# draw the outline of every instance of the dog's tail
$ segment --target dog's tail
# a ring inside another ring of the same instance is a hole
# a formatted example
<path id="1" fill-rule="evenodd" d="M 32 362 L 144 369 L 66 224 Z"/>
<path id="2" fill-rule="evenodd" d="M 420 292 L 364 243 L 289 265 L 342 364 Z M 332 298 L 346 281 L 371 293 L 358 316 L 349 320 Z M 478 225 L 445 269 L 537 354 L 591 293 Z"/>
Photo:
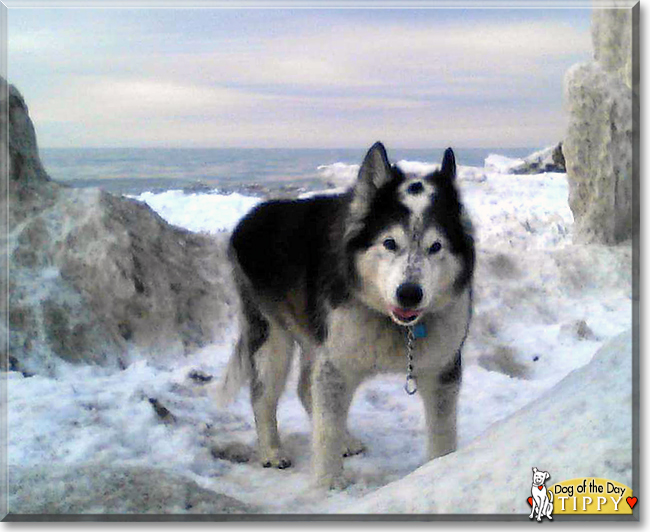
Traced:
<path id="1" fill-rule="evenodd" d="M 224 407 L 228 405 L 233 400 L 240 389 L 250 378 L 250 364 L 248 363 L 249 357 L 246 356 L 246 349 L 245 340 L 242 335 L 239 339 L 228 363 L 224 377 L 219 388 L 216 392 L 216 398 L 219 406 Z"/>

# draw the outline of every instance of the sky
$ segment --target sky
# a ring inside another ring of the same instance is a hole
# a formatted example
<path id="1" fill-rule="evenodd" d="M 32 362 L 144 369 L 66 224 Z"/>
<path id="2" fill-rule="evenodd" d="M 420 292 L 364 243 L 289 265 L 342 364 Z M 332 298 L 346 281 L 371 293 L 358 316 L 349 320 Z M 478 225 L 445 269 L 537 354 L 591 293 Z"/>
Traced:
<path id="1" fill-rule="evenodd" d="M 563 95 L 563 78 L 570 65 L 591 60 L 590 9 L 55 9 L 10 9 L 8 15 L 8 79 L 21 91 L 29 107 L 41 147 L 260 147 L 363 148 L 378 140 L 397 148 L 462 147 L 546 147 L 561 141 L 568 121 Z"/>

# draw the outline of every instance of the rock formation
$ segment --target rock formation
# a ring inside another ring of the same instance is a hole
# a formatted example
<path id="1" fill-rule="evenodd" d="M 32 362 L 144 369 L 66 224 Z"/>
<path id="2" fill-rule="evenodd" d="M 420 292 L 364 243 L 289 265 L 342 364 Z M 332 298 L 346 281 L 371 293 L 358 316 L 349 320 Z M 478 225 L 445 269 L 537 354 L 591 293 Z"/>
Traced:
<path id="1" fill-rule="evenodd" d="M 170 471 L 135 466 L 127 467 L 103 463 L 78 466 L 60 465 L 50 465 L 46 467 L 24 468 L 12 467 L 9 471 L 11 482 L 8 498 L 11 514 L 90 514 L 106 516 L 113 514 L 230 514 L 257 513 L 259 510 L 236 499 L 201 487 L 192 480 Z"/>
<path id="2" fill-rule="evenodd" d="M 584 242 L 616 243 L 630 238 L 635 224 L 632 211 L 633 167 L 633 148 L 632 31 L 632 9 L 595 9 L 592 20 L 592 36 L 595 62 L 573 66 L 568 72 L 565 79 L 570 121 L 563 149 L 566 161 L 570 192 L 569 203 L 574 215 L 576 240 Z"/>
<path id="3" fill-rule="evenodd" d="M 171 226 L 144 204 L 95 189 L 74 189 L 57 184 L 49 178 L 40 161 L 34 130 L 24 100 L 14 87 L 5 92 L 9 100 L 9 196 L 9 233 L 3 253 L 8 256 L 10 274 L 0 280 L 10 290 L 9 311 L 10 367 L 27 372 L 52 372 L 59 359 L 117 365 L 128 363 L 130 354 L 136 352 L 146 357 L 179 356 L 214 341 L 232 317 L 234 301 L 225 251 L 225 237 L 219 240 Z"/>
<path id="4" fill-rule="evenodd" d="M 520 166 L 515 167 L 511 170 L 513 174 L 535 174 L 547 172 L 558 172 L 562 173 L 566 172 L 565 161 L 562 149 L 562 143 L 534 153 L 525 158 Z"/>

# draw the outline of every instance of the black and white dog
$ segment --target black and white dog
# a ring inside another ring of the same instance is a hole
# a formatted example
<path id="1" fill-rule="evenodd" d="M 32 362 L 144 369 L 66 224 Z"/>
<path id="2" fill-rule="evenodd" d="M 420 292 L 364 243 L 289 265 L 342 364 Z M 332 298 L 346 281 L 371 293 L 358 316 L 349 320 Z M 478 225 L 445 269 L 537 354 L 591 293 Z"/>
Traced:
<path id="1" fill-rule="evenodd" d="M 313 470 L 317 484 L 329 487 L 343 486 L 343 456 L 360 453 L 365 447 L 347 431 L 346 420 L 355 389 L 365 379 L 380 372 L 405 372 L 409 363 L 425 406 L 430 460 L 456 449 L 456 406 L 461 377 L 461 347 L 467 335 L 471 312 L 471 289 L 475 257 L 471 226 L 464 216 L 455 182 L 456 166 L 452 149 L 446 149 L 440 169 L 425 176 L 409 176 L 390 164 L 383 144 L 377 143 L 367 152 L 354 187 L 339 196 L 317 196 L 309 199 L 269 201 L 258 206 L 239 223 L 232 236 L 230 249 L 242 305 L 241 336 L 228 368 L 223 388 L 230 396 L 249 379 L 261 461 L 267 467 L 287 468 L 292 464 L 281 448 L 276 419 L 277 402 L 283 391 L 296 342 L 301 350 L 301 370 L 298 393 L 313 425 Z"/>

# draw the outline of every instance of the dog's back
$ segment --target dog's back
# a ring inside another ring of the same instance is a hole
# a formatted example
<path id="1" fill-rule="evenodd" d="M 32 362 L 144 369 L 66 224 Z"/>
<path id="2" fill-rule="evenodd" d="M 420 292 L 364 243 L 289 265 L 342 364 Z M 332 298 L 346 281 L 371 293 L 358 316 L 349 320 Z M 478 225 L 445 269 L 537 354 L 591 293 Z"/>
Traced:
<path id="1" fill-rule="evenodd" d="M 285 328 L 289 326 L 302 337 L 318 341 L 324 334 L 320 308 L 328 299 L 344 299 L 346 290 L 338 270 L 337 246 L 340 239 L 342 214 L 349 199 L 348 195 L 320 196 L 302 200 L 273 200 L 260 204 L 244 217 L 236 227 L 230 241 L 229 255 L 234 269 L 234 276 L 241 302 L 241 336 L 227 370 L 221 400 L 226 403 L 251 376 L 251 358 L 268 338 L 271 326 L 280 324 Z"/>

